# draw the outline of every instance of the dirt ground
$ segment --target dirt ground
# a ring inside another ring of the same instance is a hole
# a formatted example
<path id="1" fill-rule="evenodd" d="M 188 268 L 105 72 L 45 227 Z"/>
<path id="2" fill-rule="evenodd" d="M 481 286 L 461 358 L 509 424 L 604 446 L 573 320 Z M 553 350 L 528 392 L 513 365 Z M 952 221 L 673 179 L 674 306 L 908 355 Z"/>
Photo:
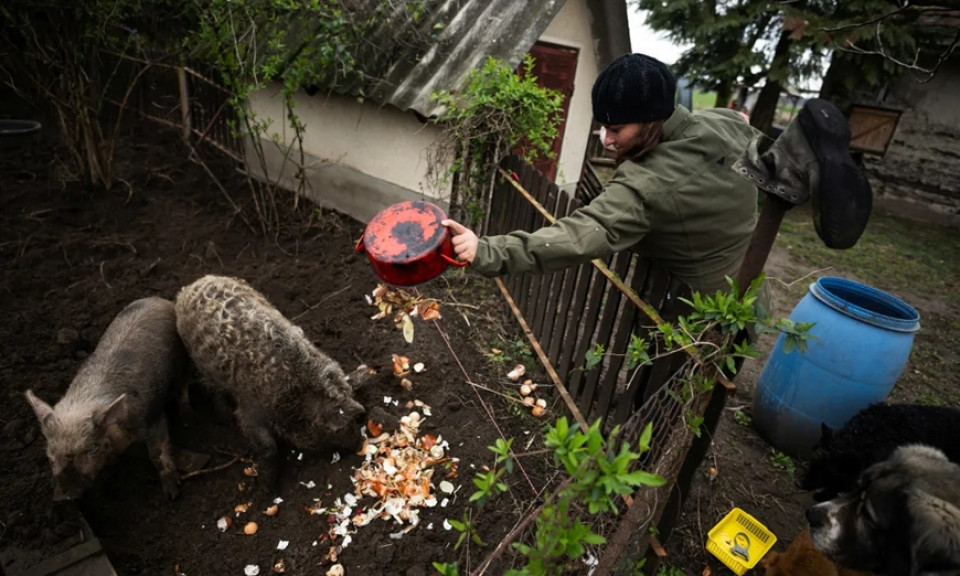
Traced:
<path id="1" fill-rule="evenodd" d="M 189 162 L 177 140 L 144 125 L 122 142 L 120 165 L 124 182 L 108 192 L 92 193 L 58 183 L 54 151 L 45 147 L 3 152 L 0 168 L 2 215 L 0 219 L 0 307 L 4 320 L 0 324 L 0 388 L 5 396 L 0 406 L 0 539 L 4 569 L 10 576 L 78 542 L 75 510 L 70 505 L 52 507 L 49 466 L 37 422 L 22 394 L 28 388 L 52 404 L 60 397 L 112 318 L 130 301 L 150 295 L 173 299 L 178 289 L 209 272 L 245 278 L 348 371 L 364 361 L 378 372 L 357 394 L 367 409 L 378 406 L 397 417 L 409 414 L 408 401 L 421 400 L 433 409 L 419 430 L 449 441 L 448 455 L 459 460 L 459 473 L 448 505 L 422 509 L 420 526 L 398 540 L 389 538 L 400 526 L 380 520 L 360 529 L 339 557 L 348 574 L 433 574 L 428 561 L 465 563 L 464 549 L 454 550 L 457 533 L 444 528 L 444 520 L 463 518 L 475 471 L 494 462 L 489 449 L 500 431 L 526 445 L 541 438 L 542 422 L 492 394 L 478 394 L 466 381 L 496 388 L 509 385 L 504 375 L 513 365 L 500 330 L 500 310 L 492 284 L 469 275 L 449 275 L 422 288 L 422 294 L 442 301 L 440 322 L 416 321 L 413 344 L 408 344 L 390 319 L 370 320 L 377 310 L 364 299 L 378 285 L 366 260 L 352 249 L 364 230 L 361 224 L 330 211 L 304 212 L 275 239 L 263 239 L 246 228 L 200 165 Z M 288 447 L 283 452 L 279 515 L 264 516 L 270 497 L 260 494 L 240 463 L 184 480 L 179 500 L 166 503 L 144 447 L 132 448 L 101 474 L 100 482 L 79 501 L 79 506 L 119 574 L 213 574 L 242 574 L 245 565 L 258 564 L 264 574 L 282 557 L 288 573 L 315 574 L 326 572 L 328 516 L 305 513 L 319 499 L 326 506 L 353 489 L 348 476 L 363 459 L 357 454 L 303 454 Z M 482 541 L 496 545 L 546 484 L 542 458 L 522 461 L 524 471 L 510 477 L 511 494 L 486 505 L 477 527 Z M 206 468 L 215 468 L 249 452 L 247 443 L 230 422 L 216 423 L 201 412 L 188 413 L 172 433 L 175 446 L 211 456 Z M 411 376 L 413 390 L 402 389 L 391 368 L 394 352 L 426 365 L 425 371 Z M 219 178 L 237 201 L 244 201 L 245 180 L 225 165 L 214 166 Z M 216 527 L 217 520 L 248 500 L 253 507 L 222 534 Z M 481 352 L 499 344 L 504 352 L 499 362 L 491 362 Z M 246 521 L 259 522 L 259 532 L 248 537 L 240 529 Z M 290 542 L 285 551 L 276 550 L 281 540 Z M 473 551 L 472 562 L 487 552 Z"/>
<path id="2" fill-rule="evenodd" d="M 209 272 L 244 277 L 301 327 L 318 346 L 349 369 L 364 361 L 379 372 L 357 395 L 368 409 L 377 406 L 398 417 L 409 412 L 406 403 L 417 398 L 433 408 L 420 431 L 447 439 L 450 456 L 460 459 L 457 491 L 447 506 L 423 509 L 421 525 L 395 541 L 396 523 L 379 521 L 360 529 L 339 557 L 348 574 L 434 574 L 429 562 L 460 562 L 460 574 L 468 573 L 529 511 L 541 491 L 557 478 L 546 457 L 522 459 L 523 470 L 509 477 L 510 494 L 486 505 L 475 524 L 486 547 L 454 548 L 458 533 L 444 529 L 444 520 L 464 517 L 475 471 L 494 461 L 488 448 L 501 433 L 523 451 L 540 444 L 545 424 L 496 393 L 511 390 L 504 374 L 519 360 L 533 368 L 532 358 L 493 284 L 469 274 L 450 273 L 420 290 L 442 301 L 442 319 L 434 324 L 417 320 L 414 342 L 408 345 L 390 320 L 370 320 L 375 311 L 364 299 L 377 285 L 366 261 L 352 250 L 364 227 L 359 223 L 328 210 L 301 211 L 276 238 L 263 239 L 245 226 L 201 166 L 189 162 L 177 139 L 141 125 L 124 139 L 119 158 L 123 182 L 109 192 L 91 193 L 61 182 L 60 164 L 50 146 L 0 152 L 0 313 L 0 343 L 0 391 L 0 569 L 11 575 L 78 542 L 77 514 L 83 512 L 119 575 L 238 574 L 254 563 L 265 573 L 282 557 L 288 574 L 325 574 L 328 518 L 304 512 L 319 499 L 327 505 L 350 490 L 349 471 L 362 461 L 357 454 L 304 454 L 285 448 L 278 516 L 262 513 L 270 503 L 239 463 L 216 469 L 248 453 L 247 442 L 229 422 L 215 422 L 198 411 L 173 428 L 175 446 L 210 456 L 205 473 L 184 480 L 178 501 L 164 501 L 156 473 L 141 446 L 130 450 L 103 472 L 99 482 L 78 504 L 53 507 L 43 438 L 22 393 L 29 388 L 51 403 L 59 398 L 113 316 L 131 300 L 151 295 L 173 298 L 180 287 Z M 800 531 L 811 496 L 795 487 L 804 464 L 772 460 L 773 451 L 748 424 L 753 392 L 764 359 L 748 361 L 737 378 L 738 394 L 729 401 L 710 451 L 681 510 L 659 576 L 731 573 L 703 549 L 707 531 L 735 505 L 755 515 L 778 536 L 780 550 Z M 788 314 L 820 267 L 796 260 L 779 244 L 767 264 L 778 312 Z M 391 355 L 396 352 L 426 365 L 426 372 L 413 376 L 413 389 L 405 392 L 391 373 Z M 230 196 L 243 203 L 246 183 L 231 167 L 213 162 L 212 168 Z M 254 505 L 225 532 L 218 531 L 216 521 L 247 500 Z M 897 294 L 922 303 L 921 314 L 939 310 L 936 298 Z M 941 397 L 954 404 L 956 380 L 937 384 Z M 256 535 L 245 536 L 239 528 L 249 519 L 260 523 Z M 560 402 L 548 391 L 549 415 L 559 414 Z M 487 573 L 504 573 L 510 557 Z M 767 353 L 774 339 L 767 335 L 759 345 Z M 917 399 L 909 386 L 896 398 Z M 712 482 L 705 471 L 713 465 L 719 472 Z M 956 322 L 953 308 L 944 323 Z"/>
<path id="3" fill-rule="evenodd" d="M 868 228 L 857 247 L 841 253 L 823 248 L 813 234 L 810 214 L 800 209 L 789 212 L 765 267 L 777 317 L 787 317 L 813 281 L 822 276 L 837 276 L 859 281 L 888 292 L 915 307 L 921 316 L 921 330 L 917 333 L 909 360 L 887 401 L 960 407 L 960 356 L 960 302 L 957 297 L 960 272 L 960 231 L 897 219 L 880 211 L 874 213 Z M 736 380 L 737 394 L 729 400 L 707 456 L 697 472 L 667 547 L 668 555 L 658 576 L 731 575 L 731 571 L 704 549 L 708 531 L 734 507 L 740 507 L 766 525 L 779 538 L 773 549 L 781 552 L 805 526 L 804 511 L 814 502 L 812 494 L 797 488 L 807 463 L 780 455 L 751 427 L 753 397 L 764 363 L 776 341 L 774 335 L 765 334 L 758 343 L 762 357 L 746 361 Z M 716 478 L 709 480 L 709 467 L 717 468 Z M 817 247 L 810 250 L 800 244 Z"/>

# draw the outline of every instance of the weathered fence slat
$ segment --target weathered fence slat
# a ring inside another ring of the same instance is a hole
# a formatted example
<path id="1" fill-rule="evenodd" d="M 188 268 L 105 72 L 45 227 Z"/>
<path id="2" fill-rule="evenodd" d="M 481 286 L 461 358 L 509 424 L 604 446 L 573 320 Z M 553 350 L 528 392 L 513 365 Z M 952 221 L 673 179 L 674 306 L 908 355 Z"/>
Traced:
<path id="1" fill-rule="evenodd" d="M 543 327 L 545 317 L 555 314 L 555 307 L 550 307 L 551 294 L 554 289 L 554 285 L 562 279 L 562 274 L 558 273 L 552 273 L 544 275 L 540 284 L 539 290 L 535 298 L 536 306 L 534 312 L 532 328 L 537 334 L 546 334 Z M 549 192 L 545 203 L 545 207 L 550 213 L 555 215 L 558 202 L 561 194 L 559 188 L 553 185 Z"/>
<path id="2" fill-rule="evenodd" d="M 599 344 L 609 352 L 615 323 L 620 314 L 620 304 L 623 295 L 612 283 L 606 282 L 609 286 L 602 306 L 600 322 L 598 326 L 595 339 L 588 344 L 592 348 L 595 344 Z M 605 362 L 600 363 L 594 370 L 585 373 L 585 382 L 580 404 L 590 416 L 591 420 L 601 416 L 593 408 L 598 383 L 601 375 L 605 370 L 609 370 L 614 359 L 608 356 Z M 616 274 L 622 278 L 627 276 L 632 259 L 632 253 L 625 251 L 616 255 L 613 269 Z"/>
<path id="3" fill-rule="evenodd" d="M 557 314 L 555 316 L 555 323 L 551 329 L 547 329 L 546 334 L 549 339 L 549 345 L 548 356 L 553 364 L 560 369 L 562 346 L 565 341 L 564 337 L 567 326 L 571 308 L 576 298 L 579 287 L 583 286 L 584 294 L 586 290 L 586 281 L 579 281 L 581 274 L 592 274 L 593 267 L 588 264 L 569 268 L 563 272 L 563 284 L 562 289 L 559 293 Z"/>
<path id="4" fill-rule="evenodd" d="M 544 274 L 531 274 L 530 282 L 528 286 L 527 299 L 526 305 L 523 310 L 525 318 L 535 318 L 538 307 L 542 311 L 542 303 L 539 298 L 541 287 L 545 280 L 549 279 L 549 276 Z M 555 191 L 559 191 L 555 184 L 546 179 L 542 178 L 536 178 L 533 188 L 529 190 L 534 194 L 536 201 L 542 205 L 546 204 L 551 190 Z M 534 224 L 534 230 L 550 224 L 543 215 L 535 211 Z M 535 172 L 534 176 L 540 176 L 539 172 Z"/>
<path id="5" fill-rule="evenodd" d="M 521 176 L 521 186 L 530 193 L 536 195 L 545 179 L 532 165 L 524 164 Z M 519 297 L 517 304 L 524 313 L 525 317 L 529 317 L 530 289 L 532 282 L 539 274 L 525 273 L 520 276 L 520 285 L 517 293 Z M 529 202 L 523 202 L 523 208 L 524 217 L 520 229 L 528 231 L 533 231 L 541 227 L 542 217 Z M 539 203 L 539 198 L 534 197 Z"/>
<path id="6" fill-rule="evenodd" d="M 545 338 L 548 356 L 554 365 L 558 365 L 560 350 L 571 302 L 574 296 L 578 275 L 585 268 L 581 266 L 567 268 L 561 272 L 556 273 L 557 277 L 554 295 L 548 302 L 547 308 L 555 314 L 547 314 L 540 334 Z M 573 197 L 562 193 L 562 200 L 558 202 L 553 215 L 557 218 L 565 216 L 572 212 L 579 205 Z"/>
<path id="7" fill-rule="evenodd" d="M 611 356 L 608 368 L 600 385 L 597 412 L 598 416 L 613 424 L 618 424 L 624 421 L 609 414 L 611 402 L 619 385 L 620 373 L 625 363 L 632 336 L 635 332 L 634 325 L 638 309 L 628 300 L 623 298 L 620 314 L 613 341 L 610 347 Z M 642 287 L 649 267 L 645 266 L 640 258 L 632 258 L 632 274 L 630 278 L 630 285 L 636 292 Z"/>
<path id="8" fill-rule="evenodd" d="M 578 333 L 584 320 L 585 307 L 591 286 L 596 284 L 593 279 L 600 275 L 591 264 L 581 264 L 573 299 L 566 313 L 566 328 L 564 333 L 560 355 L 558 359 L 558 372 L 564 379 L 568 376 L 573 360 L 578 337 Z"/>
<path id="9" fill-rule="evenodd" d="M 572 340 L 571 335 L 575 333 L 577 343 L 571 358 L 566 360 L 568 366 L 572 366 L 573 370 L 569 374 L 569 381 L 568 388 L 573 397 L 577 399 L 584 371 L 580 369 L 588 351 L 592 346 L 592 342 L 599 318 L 604 295 L 607 291 L 608 282 L 599 276 L 596 280 L 591 283 L 586 307 L 579 327 L 575 325 L 573 330 L 566 336 Z M 607 266 L 611 264 L 615 257 L 615 255 L 604 260 Z M 588 412 L 588 406 L 583 406 L 585 412 Z M 561 372 L 561 376 L 567 373 Z"/>

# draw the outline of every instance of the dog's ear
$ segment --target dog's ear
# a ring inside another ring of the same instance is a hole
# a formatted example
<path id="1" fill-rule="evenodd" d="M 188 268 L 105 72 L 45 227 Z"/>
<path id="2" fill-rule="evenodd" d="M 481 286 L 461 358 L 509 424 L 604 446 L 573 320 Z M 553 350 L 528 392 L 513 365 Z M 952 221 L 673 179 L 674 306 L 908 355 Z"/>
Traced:
<path id="1" fill-rule="evenodd" d="M 911 574 L 932 573 L 960 570 L 960 508 L 943 499 L 915 487 L 909 492 L 908 505 L 911 518 Z"/>
<path id="2" fill-rule="evenodd" d="M 773 551 L 769 551 L 757 564 L 765 570 L 765 576 L 775 576 L 779 573 L 775 568 L 779 562 L 781 555 L 779 552 Z"/>

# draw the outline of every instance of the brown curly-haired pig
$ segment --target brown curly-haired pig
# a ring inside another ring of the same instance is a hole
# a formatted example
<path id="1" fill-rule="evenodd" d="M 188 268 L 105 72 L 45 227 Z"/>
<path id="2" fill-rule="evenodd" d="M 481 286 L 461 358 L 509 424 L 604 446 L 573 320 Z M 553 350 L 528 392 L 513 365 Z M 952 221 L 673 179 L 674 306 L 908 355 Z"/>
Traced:
<path id="1" fill-rule="evenodd" d="M 277 436 L 301 449 L 314 450 L 331 447 L 356 450 L 362 441 L 362 416 L 366 411 L 353 397 L 352 386 L 370 371 L 363 365 L 348 377 L 338 363 L 323 353 L 306 338 L 302 329 L 290 322 L 260 293 L 242 279 L 222 276 L 208 275 L 180 289 L 176 299 L 177 329 L 191 357 L 207 385 L 214 390 L 229 392 L 237 402 L 236 415 L 239 425 L 257 453 L 259 473 L 267 488 L 276 488 Z"/>

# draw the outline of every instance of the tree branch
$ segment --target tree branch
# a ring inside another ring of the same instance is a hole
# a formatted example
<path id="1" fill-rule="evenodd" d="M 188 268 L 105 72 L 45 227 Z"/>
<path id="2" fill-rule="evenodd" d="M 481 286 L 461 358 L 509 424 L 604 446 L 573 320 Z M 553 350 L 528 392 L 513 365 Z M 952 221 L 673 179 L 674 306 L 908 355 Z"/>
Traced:
<path id="1" fill-rule="evenodd" d="M 949 46 L 940 53 L 934 66 L 927 68 L 918 65 L 920 50 L 917 51 L 911 64 L 900 60 L 887 52 L 882 42 L 881 35 L 881 29 L 882 21 L 876 21 L 876 38 L 879 49 L 875 50 L 864 49 L 857 46 L 851 41 L 846 42 L 846 47 L 840 47 L 840 51 L 862 55 L 878 55 L 906 69 L 915 71 L 927 75 L 926 79 L 918 80 L 919 84 L 929 82 L 934 77 L 941 66 L 947 60 L 960 44 L 960 28 L 958 28 Z"/>

